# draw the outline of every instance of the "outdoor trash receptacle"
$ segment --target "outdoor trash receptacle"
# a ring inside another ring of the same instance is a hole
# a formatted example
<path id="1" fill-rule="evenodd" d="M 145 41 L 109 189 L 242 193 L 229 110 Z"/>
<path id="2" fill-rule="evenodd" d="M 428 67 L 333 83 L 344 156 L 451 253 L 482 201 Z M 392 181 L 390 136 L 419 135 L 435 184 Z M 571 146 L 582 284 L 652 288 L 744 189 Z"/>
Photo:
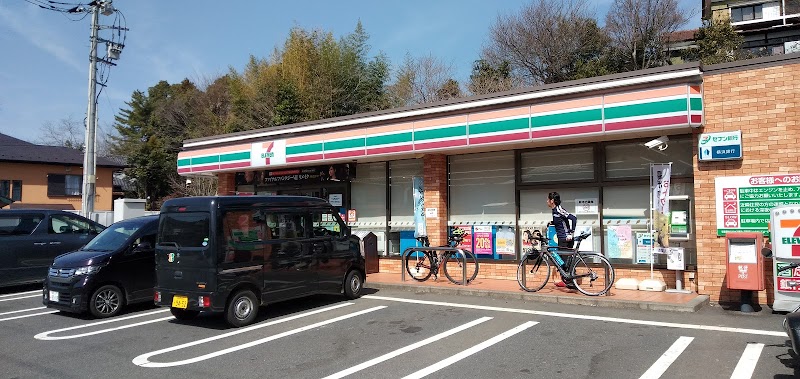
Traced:
<path id="1" fill-rule="evenodd" d="M 374 233 L 367 231 L 357 231 L 352 234 L 358 237 L 360 246 L 361 253 L 365 260 L 366 274 L 377 273 L 379 272 L 379 265 L 377 243 L 377 237 Z"/>

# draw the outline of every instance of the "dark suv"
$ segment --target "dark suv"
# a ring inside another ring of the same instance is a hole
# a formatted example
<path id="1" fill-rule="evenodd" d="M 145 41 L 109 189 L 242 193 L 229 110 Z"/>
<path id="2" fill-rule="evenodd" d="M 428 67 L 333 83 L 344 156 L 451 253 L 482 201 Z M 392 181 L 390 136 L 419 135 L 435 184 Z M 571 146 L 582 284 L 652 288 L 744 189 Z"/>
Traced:
<path id="1" fill-rule="evenodd" d="M 80 250 L 62 255 L 55 258 L 47 276 L 43 291 L 43 303 L 48 307 L 71 312 L 81 313 L 87 310 L 94 316 L 99 318 L 110 317 L 118 314 L 126 304 L 152 301 L 155 281 L 155 269 L 154 248 L 159 220 L 158 215 L 133 218 L 121 221 L 111 225 Z"/>
<path id="2" fill-rule="evenodd" d="M 6 286 L 42 282 L 46 276 L 48 267 L 56 256 L 80 248 L 105 229 L 102 225 L 76 214 L 57 210 L 13 209 L 15 210 L 0 210 L 0 286 Z"/>

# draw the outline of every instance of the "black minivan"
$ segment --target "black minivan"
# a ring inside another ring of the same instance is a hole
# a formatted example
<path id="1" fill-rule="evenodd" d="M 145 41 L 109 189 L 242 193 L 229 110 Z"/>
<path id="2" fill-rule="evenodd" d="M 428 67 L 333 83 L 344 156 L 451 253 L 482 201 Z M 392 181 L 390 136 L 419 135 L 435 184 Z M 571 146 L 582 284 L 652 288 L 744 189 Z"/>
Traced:
<path id="1" fill-rule="evenodd" d="M 50 268 L 44 284 L 43 293 L 43 303 L 48 307 L 69 312 L 82 313 L 88 310 L 94 316 L 100 318 L 110 317 L 118 314 L 126 304 L 150 301 L 153 297 L 155 278 L 154 246 L 158 228 L 159 216 L 153 215 L 122 220 L 111 225 L 79 250 L 56 257 Z"/>
<path id="2" fill-rule="evenodd" d="M 350 299 L 360 297 L 365 279 L 364 259 L 361 254 L 357 237 L 353 236 L 335 208 L 322 199 L 302 196 L 216 196 L 171 199 L 162 204 L 156 250 L 156 275 L 155 304 L 169 307 L 176 318 L 184 320 L 194 318 L 200 311 L 223 312 L 228 323 L 237 328 L 253 322 L 261 305 L 318 293 L 342 293 Z"/>

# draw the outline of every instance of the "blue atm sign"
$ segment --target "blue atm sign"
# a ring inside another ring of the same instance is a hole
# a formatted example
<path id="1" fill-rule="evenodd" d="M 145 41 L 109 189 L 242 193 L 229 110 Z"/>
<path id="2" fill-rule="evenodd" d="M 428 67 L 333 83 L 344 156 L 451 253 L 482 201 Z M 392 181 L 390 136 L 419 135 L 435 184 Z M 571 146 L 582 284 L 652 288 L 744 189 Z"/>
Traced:
<path id="1" fill-rule="evenodd" d="M 729 160 L 742 159 L 742 150 L 741 131 L 733 132 L 711 133 L 701 134 L 699 138 L 699 161 Z"/>

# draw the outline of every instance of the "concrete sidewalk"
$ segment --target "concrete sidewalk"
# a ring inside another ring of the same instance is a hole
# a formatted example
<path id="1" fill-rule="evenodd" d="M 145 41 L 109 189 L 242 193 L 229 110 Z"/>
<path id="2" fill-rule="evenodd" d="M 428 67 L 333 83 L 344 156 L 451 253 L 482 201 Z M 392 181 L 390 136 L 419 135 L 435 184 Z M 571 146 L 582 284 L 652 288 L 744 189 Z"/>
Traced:
<path id="1" fill-rule="evenodd" d="M 639 309 L 663 311 L 688 312 L 695 312 L 709 303 L 709 297 L 705 295 L 642 291 L 611 289 L 609 295 L 598 296 L 594 297 L 585 295 L 575 290 L 556 287 L 553 283 L 549 283 L 540 291 L 533 293 L 522 290 L 516 281 L 506 280 L 477 278 L 472 282 L 465 286 L 453 284 L 442 276 L 436 282 L 432 278 L 423 282 L 418 282 L 408 277 L 402 282 L 400 273 L 374 273 L 367 275 L 366 288 L 383 289 L 395 289 L 416 292 L 424 292 L 473 296 L 483 296 L 500 299 L 507 299 L 566 304 L 627 309 Z"/>

